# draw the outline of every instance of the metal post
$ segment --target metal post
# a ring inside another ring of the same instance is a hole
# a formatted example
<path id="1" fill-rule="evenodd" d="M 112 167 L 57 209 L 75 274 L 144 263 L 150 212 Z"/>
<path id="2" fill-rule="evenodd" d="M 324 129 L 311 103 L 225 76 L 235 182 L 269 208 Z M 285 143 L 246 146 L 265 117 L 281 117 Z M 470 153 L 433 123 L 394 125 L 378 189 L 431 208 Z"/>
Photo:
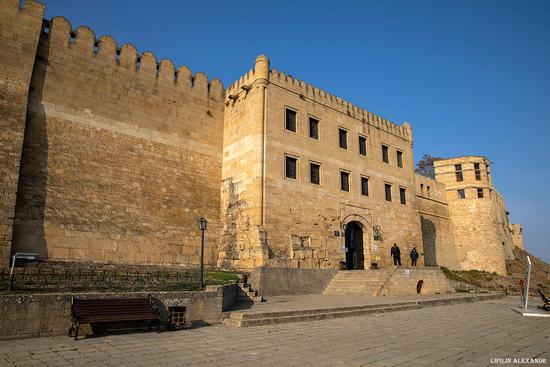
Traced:
<path id="1" fill-rule="evenodd" d="M 201 290 L 203 290 L 205 286 L 204 285 L 204 259 L 203 261 L 204 255 L 204 229 L 201 229 L 201 247 L 200 266 L 200 282 Z"/>
<path id="2" fill-rule="evenodd" d="M 8 291 L 11 291 L 13 287 L 14 277 L 13 279 L 14 268 L 16 260 L 16 255 L 14 255 L 12 259 L 12 264 L 10 274 L 10 281 L 8 289 Z"/>

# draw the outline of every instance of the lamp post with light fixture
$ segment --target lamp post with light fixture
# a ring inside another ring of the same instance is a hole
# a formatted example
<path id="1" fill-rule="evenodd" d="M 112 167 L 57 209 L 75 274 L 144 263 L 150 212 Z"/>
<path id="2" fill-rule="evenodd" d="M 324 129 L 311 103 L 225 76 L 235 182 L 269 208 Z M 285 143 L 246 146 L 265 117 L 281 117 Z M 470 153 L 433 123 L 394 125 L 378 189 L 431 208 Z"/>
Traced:
<path id="1" fill-rule="evenodd" d="M 202 291 L 204 288 L 204 241 L 205 243 L 204 233 L 207 227 L 207 220 L 204 218 L 200 218 L 199 222 L 199 228 L 201 231 L 201 244 L 200 265 L 200 285 Z"/>

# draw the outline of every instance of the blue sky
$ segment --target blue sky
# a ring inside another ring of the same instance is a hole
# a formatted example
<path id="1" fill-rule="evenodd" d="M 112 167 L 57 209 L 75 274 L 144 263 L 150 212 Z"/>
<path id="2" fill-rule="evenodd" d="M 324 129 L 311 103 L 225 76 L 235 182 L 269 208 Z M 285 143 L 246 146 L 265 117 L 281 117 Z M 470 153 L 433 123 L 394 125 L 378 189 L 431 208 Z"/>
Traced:
<path id="1" fill-rule="evenodd" d="M 251 67 L 256 56 L 263 52 L 270 57 L 273 66 L 398 123 L 408 121 L 413 127 L 415 159 L 427 153 L 435 156 L 484 155 L 492 160 L 495 185 L 506 199 L 511 221 L 523 224 L 527 250 L 550 262 L 550 247 L 547 230 L 550 226 L 550 190 L 546 187 L 550 182 L 548 155 L 550 118 L 550 0 L 479 0 L 303 1 L 179 1 L 45 0 L 47 18 L 62 14 L 76 27 L 87 24 L 98 36 L 111 34 L 119 44 L 132 43 L 140 52 L 153 51 L 159 59 L 170 58 L 176 66 L 187 65 L 193 72 L 204 71 L 210 78 L 219 77 L 226 87 Z"/>

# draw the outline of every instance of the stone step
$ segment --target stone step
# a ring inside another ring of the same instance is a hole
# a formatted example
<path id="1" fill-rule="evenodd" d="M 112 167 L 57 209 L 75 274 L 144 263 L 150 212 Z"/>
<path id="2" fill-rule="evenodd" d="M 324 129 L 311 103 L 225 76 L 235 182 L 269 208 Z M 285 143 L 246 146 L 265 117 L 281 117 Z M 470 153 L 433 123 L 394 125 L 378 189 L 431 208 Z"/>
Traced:
<path id="1" fill-rule="evenodd" d="M 414 304 L 409 305 L 397 306 L 392 306 L 354 310 L 348 310 L 333 312 L 327 312 L 299 315 L 290 315 L 278 317 L 255 318 L 249 319 L 242 319 L 232 318 L 223 320 L 225 325 L 239 327 L 246 327 L 268 325 L 298 322 L 319 320 L 348 317 L 359 316 L 376 313 L 391 312 L 402 310 L 415 309 L 421 308 L 421 306 Z"/>
<path id="2" fill-rule="evenodd" d="M 247 327 L 288 323 L 360 316 L 371 314 L 416 309 L 427 307 L 462 303 L 489 300 L 505 297 L 503 294 L 493 293 L 495 294 L 477 295 L 467 295 L 459 297 L 453 297 L 437 299 L 413 301 L 390 304 L 380 304 L 319 309 L 309 309 L 288 311 L 254 312 L 236 312 L 224 313 L 224 325 L 235 327 Z"/>

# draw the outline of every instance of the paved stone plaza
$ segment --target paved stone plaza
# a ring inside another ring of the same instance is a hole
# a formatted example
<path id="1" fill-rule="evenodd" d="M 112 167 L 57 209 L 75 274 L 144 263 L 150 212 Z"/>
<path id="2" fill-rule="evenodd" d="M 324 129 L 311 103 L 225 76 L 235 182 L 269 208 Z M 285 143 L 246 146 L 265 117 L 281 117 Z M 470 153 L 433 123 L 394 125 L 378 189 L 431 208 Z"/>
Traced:
<path id="1" fill-rule="evenodd" d="M 359 317 L 238 329 L 219 325 L 174 332 L 113 335 L 77 341 L 64 337 L 43 338 L 0 342 L 0 366 L 67 366 L 72 365 L 103 366 L 263 366 L 459 366 L 492 366 L 491 358 L 545 358 L 550 365 L 550 319 L 522 317 L 509 309 L 518 303 L 517 297 L 498 300 L 428 308 Z"/>

